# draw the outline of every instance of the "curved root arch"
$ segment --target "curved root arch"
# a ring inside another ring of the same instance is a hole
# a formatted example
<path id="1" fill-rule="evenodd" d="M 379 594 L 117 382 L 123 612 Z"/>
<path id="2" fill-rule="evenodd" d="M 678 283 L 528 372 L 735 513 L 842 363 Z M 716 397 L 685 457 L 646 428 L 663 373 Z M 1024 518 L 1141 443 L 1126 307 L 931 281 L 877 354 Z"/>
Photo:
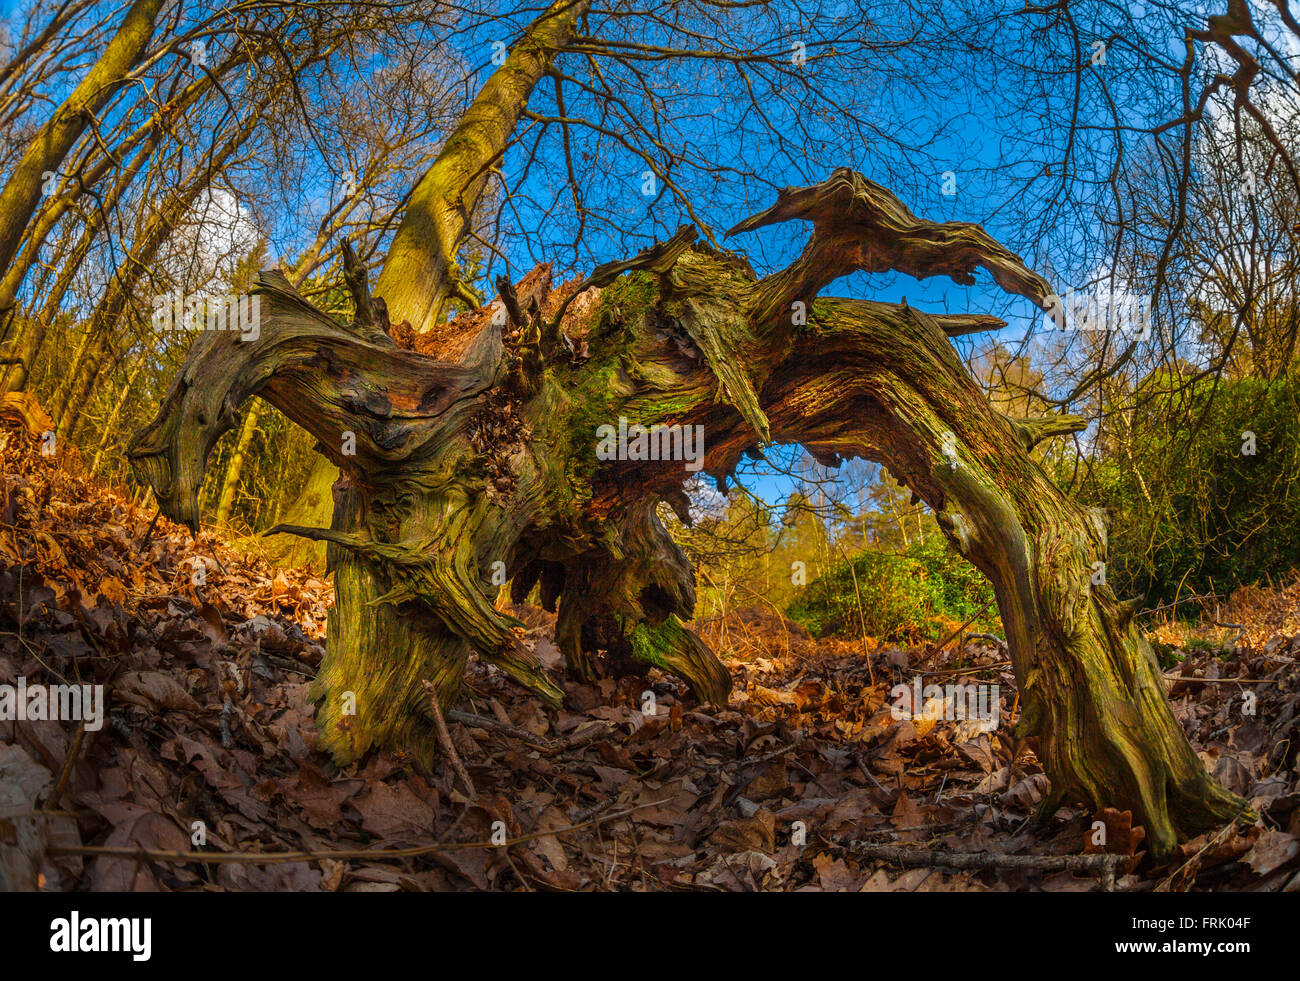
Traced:
<path id="1" fill-rule="evenodd" d="M 319 438 L 322 450 L 341 470 L 332 529 L 278 528 L 327 543 L 338 596 L 316 691 L 321 744 L 343 763 L 378 745 L 422 749 L 431 744 L 421 714 L 426 680 L 449 706 L 471 650 L 554 704 L 562 697 L 494 602 L 503 569 L 518 600 L 538 585 L 544 606 L 558 612 L 557 639 L 572 674 L 589 677 L 597 650 L 613 651 L 682 676 L 704 702 L 725 702 L 732 682 L 717 659 L 686 625 L 695 603 L 690 564 L 655 515 L 662 501 L 687 518 L 684 462 L 641 453 L 597 454 L 600 426 L 703 427 L 702 468 L 724 487 L 742 454 L 775 440 L 801 443 L 826 463 L 854 455 L 879 460 L 933 507 L 950 541 L 993 581 L 1025 707 L 1017 732 L 1035 737 L 1053 789 L 1046 811 L 1067 797 L 1136 811 L 1157 856 L 1169 853 L 1176 840 L 1245 814 L 1245 804 L 1211 782 L 1175 721 L 1151 649 L 1108 587 L 1091 584 L 1092 563 L 1106 560 L 1105 521 L 1062 496 L 1029 455 L 1036 441 L 1082 427 L 1074 417 L 1010 420 L 993 410 L 957 358 L 947 337 L 1001 325 L 984 315 L 933 316 L 891 304 L 816 298 L 820 288 L 848 272 L 896 270 L 969 282 L 982 266 L 1005 288 L 1043 305 L 1052 288 L 975 225 L 921 221 L 887 190 L 845 169 L 818 186 L 783 191 L 773 208 L 737 226 L 733 233 L 796 217 L 814 226 L 807 248 L 790 268 L 759 279 L 742 256 L 696 245 L 691 227 L 629 260 L 602 266 L 575 289 L 554 292 L 545 266 L 517 285 L 498 281 L 505 318 L 484 310 L 469 318 L 480 330 L 458 363 L 443 362 L 398 345 L 355 269 L 350 276 L 359 319 L 344 328 L 313 308 L 274 274 L 263 274 L 261 337 L 213 333 L 198 340 L 156 420 L 133 441 L 130 455 L 168 515 L 197 527 L 197 492 L 210 449 L 255 392 Z"/>

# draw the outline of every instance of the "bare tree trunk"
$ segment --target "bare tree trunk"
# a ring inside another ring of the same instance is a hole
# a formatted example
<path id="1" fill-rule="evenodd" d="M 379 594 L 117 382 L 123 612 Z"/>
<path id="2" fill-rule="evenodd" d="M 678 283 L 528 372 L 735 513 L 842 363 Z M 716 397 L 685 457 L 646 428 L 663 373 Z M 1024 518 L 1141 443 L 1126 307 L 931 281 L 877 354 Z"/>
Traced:
<path id="1" fill-rule="evenodd" d="M 16 299 L 26 275 L 38 258 L 41 245 L 58 220 L 79 198 L 70 188 L 42 212 L 39 219 L 26 235 L 24 250 L 0 280 L 0 336 L 4 337 L 6 354 L 13 362 L 5 367 L 0 378 L 0 392 L 18 391 L 25 387 L 31 368 L 43 344 L 48 325 L 57 314 L 63 298 L 102 228 L 105 216 L 112 211 L 151 158 L 164 133 L 164 122 L 171 114 L 186 111 L 213 83 L 213 77 L 205 74 L 175 100 L 170 102 L 91 170 L 79 176 L 77 183 L 81 193 L 96 186 L 125 153 L 136 147 L 134 156 L 85 217 L 82 232 L 72 252 L 61 261 L 55 283 L 39 315 L 24 321 L 17 318 Z M 242 55 L 228 61 L 223 71 L 244 59 Z"/>
<path id="2" fill-rule="evenodd" d="M 139 374 L 145 363 L 145 359 L 139 359 L 131 370 L 129 375 L 120 392 L 106 421 L 90 467 L 90 472 L 92 476 L 97 473 L 105 450 L 115 431 L 123 408 Z"/>
<path id="3" fill-rule="evenodd" d="M 78 411 L 87 401 L 105 358 L 114 347 L 115 339 L 126 335 L 125 322 L 136 285 L 143 279 L 156 255 L 200 196 L 255 130 L 260 120 L 260 107 L 253 109 L 231 137 L 207 158 L 195 166 L 142 226 L 124 263 L 110 279 L 106 291 L 93 312 L 87 329 L 89 338 L 84 354 L 68 377 L 66 394 L 56 419 L 56 429 L 70 439 L 74 436 L 79 423 Z"/>
<path id="4" fill-rule="evenodd" d="M 141 148 L 126 170 L 104 197 L 101 207 L 91 212 L 72 251 L 62 261 L 55 282 L 38 314 L 26 322 L 17 321 L 17 314 L 11 317 L 6 345 L 15 363 L 7 365 L 0 379 L 0 392 L 18 391 L 25 387 L 32 367 L 43 345 L 50 324 L 58 314 L 63 300 L 103 226 L 104 215 L 113 208 L 150 156 L 153 144 Z M 67 390 L 86 350 L 84 340 L 65 378 L 66 384 L 60 386 L 60 395 L 66 400 Z M 4 300 L 0 298 L 0 310 Z"/>
<path id="5" fill-rule="evenodd" d="M 91 346 L 91 334 L 89 328 L 83 332 L 82 337 L 72 357 L 63 370 L 59 384 L 50 400 L 50 408 L 54 419 L 61 417 L 66 410 L 74 378 L 78 376 L 82 364 L 86 357 Z"/>
<path id="6" fill-rule="evenodd" d="M 461 297 L 472 310 L 480 304 L 463 279 L 455 257 L 494 167 L 498 165 L 537 82 L 548 72 L 556 55 L 574 34 L 578 20 L 590 7 L 590 0 L 556 0 L 534 21 L 500 67 L 489 78 L 431 166 L 415 188 L 376 285 L 376 293 L 385 299 L 392 322 L 406 321 L 418 332 L 426 332 L 439 321 L 449 298 Z"/>
<path id="7" fill-rule="evenodd" d="M 221 490 L 216 518 L 216 524 L 223 527 L 228 524 L 245 457 L 256 429 L 259 412 L 258 402 L 254 402 L 246 414 L 240 429 L 237 444 L 226 469 Z"/>

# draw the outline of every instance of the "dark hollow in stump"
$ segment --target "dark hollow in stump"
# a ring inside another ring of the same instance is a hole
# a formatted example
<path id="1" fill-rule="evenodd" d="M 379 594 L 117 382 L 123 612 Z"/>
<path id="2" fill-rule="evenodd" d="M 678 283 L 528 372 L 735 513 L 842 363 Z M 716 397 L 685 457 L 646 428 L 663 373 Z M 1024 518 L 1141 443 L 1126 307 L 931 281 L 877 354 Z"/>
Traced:
<path id="1" fill-rule="evenodd" d="M 608 650 L 682 676 L 702 703 L 726 703 L 732 680 L 710 649 L 686 625 L 695 603 L 691 566 L 657 516 L 663 502 L 687 520 L 683 460 L 597 458 L 598 426 L 703 426 L 703 470 L 723 487 L 743 453 L 772 442 L 799 443 L 827 465 L 857 456 L 877 461 L 933 508 L 951 545 L 986 574 L 994 586 L 1024 707 L 1015 735 L 1033 737 L 1053 788 L 1043 814 L 1068 799 L 1133 810 L 1158 858 L 1180 839 L 1249 815 L 1246 804 L 1210 779 L 1172 714 L 1158 666 L 1127 605 L 1090 579 L 1094 563 L 1106 558 L 1106 520 L 1062 495 L 1029 455 L 1037 441 L 1083 428 L 1078 418 L 1010 419 L 993 410 L 957 357 L 948 337 L 1001 325 L 986 315 L 930 315 L 903 305 L 818 296 L 831 281 L 857 270 L 949 277 L 966 285 L 983 266 L 1003 288 L 1043 306 L 1052 287 L 974 224 L 921 221 L 886 189 L 845 168 L 817 186 L 782 191 L 775 205 L 728 234 L 796 218 L 813 224 L 804 254 L 788 268 L 760 279 L 741 255 L 698 244 L 691 226 L 628 261 L 606 264 L 561 298 L 542 266 L 516 288 L 502 280 L 499 304 L 477 313 L 478 334 L 454 363 L 399 346 L 361 274 L 348 274 L 358 319 L 342 326 L 301 298 L 278 274 L 261 274 L 261 336 L 247 343 L 235 332 L 210 332 L 198 339 L 156 419 L 134 439 L 128 454 L 168 516 L 197 529 L 199 490 L 209 452 L 248 396 L 258 394 L 312 434 L 340 470 L 332 528 L 278 528 L 327 543 L 337 596 L 315 694 L 322 747 L 344 764 L 377 747 L 423 750 L 432 745 L 424 680 L 449 710 L 471 650 L 554 705 L 562 696 L 494 603 L 493 563 L 504 563 L 518 599 L 539 583 L 543 604 L 558 612 L 557 640 L 572 675 L 589 677 L 595 652 Z"/>

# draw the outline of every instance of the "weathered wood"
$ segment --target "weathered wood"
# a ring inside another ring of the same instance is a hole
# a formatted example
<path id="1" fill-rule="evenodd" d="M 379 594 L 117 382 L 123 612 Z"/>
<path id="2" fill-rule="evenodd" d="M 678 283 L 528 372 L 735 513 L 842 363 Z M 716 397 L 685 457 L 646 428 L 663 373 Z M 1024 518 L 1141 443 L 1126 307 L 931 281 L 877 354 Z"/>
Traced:
<path id="1" fill-rule="evenodd" d="M 1011 855 L 987 852 L 964 853 L 947 850 L 918 848 L 853 841 L 847 847 L 851 853 L 870 859 L 876 859 L 903 866 L 983 871 L 991 870 L 1052 872 L 1056 870 L 1097 874 L 1103 891 L 1113 891 L 1116 871 L 1134 860 L 1131 856 L 1112 854 L 1049 855 Z"/>
<path id="2" fill-rule="evenodd" d="M 944 275 L 963 285 L 973 285 L 976 268 L 984 267 L 1005 291 L 1031 299 L 1041 307 L 1053 290 L 1048 282 L 1025 267 L 1021 259 L 994 240 L 979 225 L 962 222 L 935 223 L 918 218 L 889 190 L 847 168 L 839 168 L 826 181 L 811 187 L 782 189 L 775 205 L 737 224 L 727 232 L 728 236 L 797 218 L 813 223 L 813 234 L 799 259 L 788 268 L 760 281 L 754 313 L 758 329 L 789 329 L 789 307 L 794 301 L 809 303 L 823 288 L 839 277 L 855 271 L 877 272 L 896 271 L 921 279 Z"/>
<path id="3" fill-rule="evenodd" d="M 1088 427 L 1088 421 L 1080 416 L 1061 414 L 1056 416 L 1019 418 L 1005 417 L 1026 449 L 1032 449 L 1039 443 L 1048 438 L 1080 432 Z"/>
<path id="4" fill-rule="evenodd" d="M 1053 786 L 1048 808 L 1066 797 L 1135 811 L 1157 856 L 1167 856 L 1176 841 L 1245 814 L 1245 804 L 1211 781 L 1175 721 L 1151 649 L 1108 587 L 1091 583 L 1093 565 L 1107 556 L 1104 520 L 1063 496 L 1029 455 L 1036 439 L 1079 429 L 1078 419 L 1010 420 L 992 408 L 955 354 L 946 334 L 954 321 L 900 305 L 812 296 L 809 292 L 846 271 L 890 269 L 967 279 L 982 264 L 1005 286 L 1041 302 L 1048 286 L 976 226 L 923 223 L 880 187 L 844 171 L 817 188 L 784 192 L 777 207 L 738 227 L 753 228 L 788 216 L 814 220 L 814 237 L 793 267 L 759 280 L 737 255 L 693 244 L 689 232 L 593 278 L 605 286 L 584 327 L 585 359 L 540 358 L 542 294 L 501 287 L 511 329 L 485 323 L 461 362 L 449 363 L 373 341 L 317 312 L 282 281 L 264 274 L 261 338 L 249 345 L 225 335 L 200 339 L 158 417 L 132 444 L 131 457 L 169 515 L 197 526 L 197 491 L 208 452 L 241 400 L 256 392 L 316 436 L 342 472 L 332 529 L 278 528 L 328 543 L 337 601 L 316 686 L 321 745 L 345 762 L 378 745 L 426 749 L 433 741 L 420 708 L 426 680 L 449 709 L 471 650 L 554 703 L 560 695 L 494 603 L 503 568 L 518 600 L 539 583 L 543 604 L 558 611 L 556 639 L 571 674 L 590 678 L 600 651 L 683 676 L 701 702 L 725 703 L 732 679 L 687 625 L 695 603 L 692 568 L 656 514 L 664 503 L 684 514 L 687 463 L 724 485 L 741 458 L 768 441 L 799 443 L 830 465 L 856 457 L 878 461 L 934 511 L 950 542 L 994 584 L 1024 709 L 1016 733 L 1034 739 Z M 705 443 L 696 461 L 597 453 L 599 427 L 625 425 L 703 427 Z M 772 313 L 792 298 L 808 297 L 807 323 L 781 326 Z M 354 436 L 353 453 L 340 450 L 345 432 Z"/>

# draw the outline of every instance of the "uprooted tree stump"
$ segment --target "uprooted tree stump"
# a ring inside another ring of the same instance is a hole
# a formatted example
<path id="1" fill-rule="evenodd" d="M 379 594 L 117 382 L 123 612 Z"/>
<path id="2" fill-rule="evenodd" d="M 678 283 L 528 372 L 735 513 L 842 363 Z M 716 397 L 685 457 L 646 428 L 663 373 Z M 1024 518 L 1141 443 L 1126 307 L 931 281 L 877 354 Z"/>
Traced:
<path id="1" fill-rule="evenodd" d="M 467 317 L 478 332 L 455 360 L 422 353 L 408 329 L 392 328 L 355 264 L 348 277 L 358 313 L 346 327 L 307 303 L 275 272 L 260 277 L 261 331 L 256 342 L 215 330 L 198 338 L 158 416 L 133 442 L 128 454 L 169 517 L 198 529 L 198 493 L 209 452 L 248 396 L 258 394 L 318 438 L 321 451 L 341 469 L 332 528 L 276 528 L 327 543 L 337 591 L 324 660 L 315 685 L 321 746 L 344 764 L 375 748 L 431 745 L 425 680 L 449 709 L 471 650 L 554 705 L 563 697 L 494 605 L 493 570 L 507 569 L 516 600 L 539 584 L 543 606 L 558 612 L 557 641 L 572 675 L 589 678 L 598 651 L 615 652 L 681 676 L 702 702 L 725 703 L 732 680 L 710 649 L 685 625 L 695 601 L 690 565 L 657 516 L 662 501 L 689 521 L 683 460 L 598 458 L 599 426 L 703 426 L 703 470 L 724 487 L 741 456 L 772 442 L 799 443 L 828 466 L 855 456 L 877 461 L 933 508 L 951 545 L 991 578 L 1024 706 L 1016 735 L 1033 737 L 1052 785 L 1044 815 L 1066 799 L 1134 810 L 1157 857 L 1167 855 L 1177 840 L 1246 815 L 1246 804 L 1211 781 L 1173 716 L 1159 668 L 1127 605 L 1090 579 L 1094 563 L 1106 556 L 1106 521 L 1063 495 L 1029 455 L 1037 441 L 1083 428 L 1076 417 L 1011 420 L 993 409 L 954 353 L 949 336 L 1001 326 L 984 315 L 930 315 L 904 305 L 817 296 L 829 282 L 857 270 L 949 277 L 967 285 L 981 266 L 1006 290 L 1043 306 L 1052 288 L 976 225 L 919 220 L 887 189 L 843 168 L 819 186 L 782 191 L 775 205 L 728 234 L 796 218 L 813 223 L 802 257 L 786 269 L 760 279 L 741 255 L 697 244 L 693 227 L 627 261 L 602 266 L 574 289 L 552 291 L 546 266 L 515 287 L 502 279 L 499 302 Z"/>

